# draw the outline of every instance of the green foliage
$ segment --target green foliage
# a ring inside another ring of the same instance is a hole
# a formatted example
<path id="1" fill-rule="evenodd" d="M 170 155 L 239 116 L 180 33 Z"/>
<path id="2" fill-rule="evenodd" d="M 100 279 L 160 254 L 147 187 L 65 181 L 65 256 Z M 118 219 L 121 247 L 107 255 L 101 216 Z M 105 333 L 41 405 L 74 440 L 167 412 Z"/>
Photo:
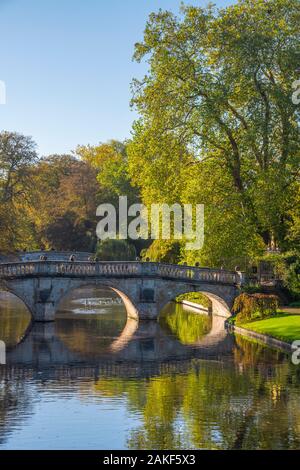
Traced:
<path id="1" fill-rule="evenodd" d="M 288 211 L 287 216 L 287 234 L 285 242 L 286 244 L 286 249 L 295 249 L 299 254 L 300 250 L 300 185 L 298 181 L 294 188 L 294 194 L 293 196 L 295 203 Z"/>
<path id="2" fill-rule="evenodd" d="M 36 145 L 31 138 L 14 132 L 2 131 L 0 134 L 0 251 L 5 252 L 10 252 L 22 248 L 25 244 L 30 246 L 34 245 L 30 220 L 27 215 L 26 209 L 28 208 L 32 182 L 31 177 L 31 170 L 37 159 Z"/>
<path id="3" fill-rule="evenodd" d="M 96 244 L 96 235 L 95 230 L 97 221 L 96 216 L 96 208 L 101 197 L 96 177 L 97 173 L 88 162 L 80 161 L 72 155 L 52 155 L 39 161 L 32 169 L 31 177 L 32 181 L 32 187 L 30 193 L 30 207 L 28 207 L 28 216 L 32 222 L 33 232 L 37 245 L 60 250 L 71 250 L 94 251 Z"/>
<path id="4" fill-rule="evenodd" d="M 155 240 L 150 246 L 149 248 L 142 250 L 141 255 L 144 260 L 148 259 L 153 262 L 172 263 L 177 264 L 180 260 L 180 249 L 181 247 L 179 242 L 172 240 Z"/>
<path id="5" fill-rule="evenodd" d="M 259 293 L 253 294 L 241 293 L 235 300 L 233 308 L 233 312 L 236 316 L 236 324 L 241 324 L 258 319 L 262 319 L 276 314 L 279 304 L 279 300 L 277 296 L 273 295 L 263 294 Z"/>
<path id="6" fill-rule="evenodd" d="M 96 208 L 102 202 L 109 202 L 118 207 L 118 194 L 126 194 L 136 202 L 136 189 L 132 188 L 128 177 L 127 166 L 126 148 L 124 144 L 115 141 L 98 147 L 81 147 L 76 155 L 52 155 L 38 160 L 35 150 L 35 144 L 32 139 L 15 133 L 2 132 L 0 138 L 0 251 L 13 251 L 17 249 L 37 249 L 42 247 L 46 249 L 67 250 L 95 251 L 97 242 L 96 233 Z"/>
<path id="7" fill-rule="evenodd" d="M 230 325 L 234 325 L 236 321 L 236 317 L 234 316 L 229 317 L 226 321 L 226 323 Z"/>
<path id="8" fill-rule="evenodd" d="M 76 212 L 68 211 L 62 215 L 58 216 L 44 228 L 43 235 L 51 247 L 59 251 L 63 251 L 67 250 L 72 251 L 74 250 L 79 251 L 85 250 L 89 252 L 93 252 L 96 244 L 95 237 L 90 222 L 86 220 L 78 220 Z"/>
<path id="9" fill-rule="evenodd" d="M 177 302 L 181 302 L 185 300 L 197 303 L 203 306 L 203 307 L 210 308 L 211 306 L 211 302 L 208 297 L 203 294 L 199 292 L 191 292 L 185 294 L 179 295 L 176 299 Z"/>
<path id="10" fill-rule="evenodd" d="M 98 184 L 98 189 L 99 203 L 110 203 L 115 207 L 117 219 L 117 231 L 119 227 L 119 196 L 127 196 L 128 206 L 140 202 L 140 197 L 139 190 L 134 184 L 130 177 L 126 143 L 113 140 L 106 143 L 101 143 L 95 146 L 80 146 L 76 148 L 76 153 L 82 161 L 91 166 L 95 171 Z M 137 253 L 149 246 L 148 240 L 139 239 L 132 241 Z M 96 212 L 96 205 L 94 209 Z"/>
<path id="11" fill-rule="evenodd" d="M 242 286 L 242 291 L 249 294 L 262 293 L 263 293 L 263 286 L 262 286 L 258 283 L 253 283 L 249 284 L 246 284 Z"/>
<path id="12" fill-rule="evenodd" d="M 130 179 L 128 165 L 127 148 L 126 144 L 115 140 L 112 140 L 107 143 L 101 143 L 96 146 L 79 146 L 76 150 L 77 155 L 84 161 L 89 163 L 97 172 L 97 179 L 100 187 L 105 189 L 107 193 L 107 201 L 114 204 L 114 203 L 118 202 L 118 197 L 124 195 L 128 196 L 128 203 L 130 204 L 138 202 L 139 196 L 138 191 L 133 186 Z"/>
<path id="13" fill-rule="evenodd" d="M 133 182 L 140 187 L 143 201 L 147 204 L 155 201 L 205 203 L 205 245 L 199 253 L 182 251 L 182 257 L 190 263 L 196 259 L 203 265 L 224 266 L 232 268 L 236 264 L 246 266 L 248 260 L 261 254 L 273 236 L 282 249 L 289 249 L 299 242 L 299 184 L 298 179 L 299 157 L 299 111 L 291 99 L 293 81 L 297 79 L 297 65 L 299 61 L 299 0 L 275 0 L 252 2 L 246 0 L 218 11 L 212 6 L 206 8 L 183 6 L 180 17 L 166 11 L 151 14 L 144 33 L 144 40 L 136 45 L 134 58 L 139 62 L 147 59 L 149 71 L 142 81 L 135 80 L 133 84 L 133 103 L 141 117 L 133 128 L 133 138 L 128 147 L 129 169 Z"/>
<path id="14" fill-rule="evenodd" d="M 291 294 L 292 294 L 294 298 L 300 298 L 300 258 L 298 257 L 297 259 L 288 266 L 287 275 L 286 274 L 285 284 Z"/>
<path id="15" fill-rule="evenodd" d="M 106 239 L 98 242 L 96 253 L 96 257 L 101 261 L 131 261 L 135 260 L 136 256 L 136 251 L 133 245 L 124 240 Z"/>
<path id="16" fill-rule="evenodd" d="M 300 257 L 298 251 L 295 250 L 283 253 L 268 254 L 258 259 L 262 261 L 267 261 L 272 263 L 274 267 L 274 271 L 278 279 L 282 280 L 283 286 L 287 289 L 289 293 L 295 300 L 300 298 Z"/>

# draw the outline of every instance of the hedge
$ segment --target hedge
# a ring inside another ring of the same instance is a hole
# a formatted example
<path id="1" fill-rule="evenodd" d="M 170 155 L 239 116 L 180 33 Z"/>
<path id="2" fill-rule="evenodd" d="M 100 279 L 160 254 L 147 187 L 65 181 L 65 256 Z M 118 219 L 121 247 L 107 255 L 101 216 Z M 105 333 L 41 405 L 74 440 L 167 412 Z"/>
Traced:
<path id="1" fill-rule="evenodd" d="M 279 298 L 275 295 L 256 293 L 255 294 L 241 293 L 235 300 L 233 308 L 233 312 L 236 316 L 236 323 L 239 324 L 255 320 L 266 318 L 271 316 L 276 315 L 279 305 Z"/>

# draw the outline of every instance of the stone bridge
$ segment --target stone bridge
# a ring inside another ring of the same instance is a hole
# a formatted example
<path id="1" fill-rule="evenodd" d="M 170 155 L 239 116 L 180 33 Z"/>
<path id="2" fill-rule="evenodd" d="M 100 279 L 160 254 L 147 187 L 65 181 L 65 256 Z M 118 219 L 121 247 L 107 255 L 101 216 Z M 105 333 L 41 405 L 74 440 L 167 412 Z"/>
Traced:
<path id="1" fill-rule="evenodd" d="M 182 265 L 175 265 L 146 262 L 105 262 L 48 260 L 41 260 L 4 263 L 0 263 L 0 288 L 8 291 L 15 295 L 23 301 L 31 313 L 33 320 L 42 322 L 53 321 L 61 300 L 74 289 L 86 286 L 108 287 L 118 293 L 124 303 L 129 317 L 145 320 L 156 319 L 162 308 L 169 302 L 181 294 L 192 292 L 203 292 L 212 302 L 213 313 L 224 316 L 230 316 L 230 310 L 244 277 L 240 272 L 217 269 L 201 268 Z"/>

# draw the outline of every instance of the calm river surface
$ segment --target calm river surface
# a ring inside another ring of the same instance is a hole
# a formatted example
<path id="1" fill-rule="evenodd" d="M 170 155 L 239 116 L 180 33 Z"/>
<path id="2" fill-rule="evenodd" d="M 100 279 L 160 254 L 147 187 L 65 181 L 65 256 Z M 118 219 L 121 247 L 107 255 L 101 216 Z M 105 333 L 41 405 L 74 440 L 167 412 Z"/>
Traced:
<path id="1" fill-rule="evenodd" d="M 54 323 L 30 325 L 30 316 L 18 299 L 0 293 L 0 337 L 7 345 L 6 365 L 0 365 L 0 449 L 255 449 L 300 449 L 300 366 L 293 365 L 287 355 L 224 332 L 223 319 L 196 314 L 170 303 L 161 316 L 159 322 L 139 323 L 127 319 L 124 307 L 111 291 L 94 289 L 78 290 L 62 305 Z"/>

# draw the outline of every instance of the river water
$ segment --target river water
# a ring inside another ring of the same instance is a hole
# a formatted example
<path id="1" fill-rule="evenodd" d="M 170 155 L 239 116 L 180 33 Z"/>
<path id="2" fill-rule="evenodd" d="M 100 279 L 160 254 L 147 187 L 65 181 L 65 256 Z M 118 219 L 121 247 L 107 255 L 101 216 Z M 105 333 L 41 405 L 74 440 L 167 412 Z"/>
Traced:
<path id="1" fill-rule="evenodd" d="M 294 449 L 300 448 L 300 367 L 292 364 L 289 356 L 225 331 L 222 318 L 196 314 L 176 304 L 169 304 L 157 322 L 141 323 L 128 319 L 122 302 L 110 291 L 93 288 L 75 291 L 61 306 L 54 323 L 42 324 L 30 324 L 30 315 L 18 300 L 2 293 L 0 299 L 0 339 L 6 342 L 6 365 L 0 365 L 0 449 Z"/>

